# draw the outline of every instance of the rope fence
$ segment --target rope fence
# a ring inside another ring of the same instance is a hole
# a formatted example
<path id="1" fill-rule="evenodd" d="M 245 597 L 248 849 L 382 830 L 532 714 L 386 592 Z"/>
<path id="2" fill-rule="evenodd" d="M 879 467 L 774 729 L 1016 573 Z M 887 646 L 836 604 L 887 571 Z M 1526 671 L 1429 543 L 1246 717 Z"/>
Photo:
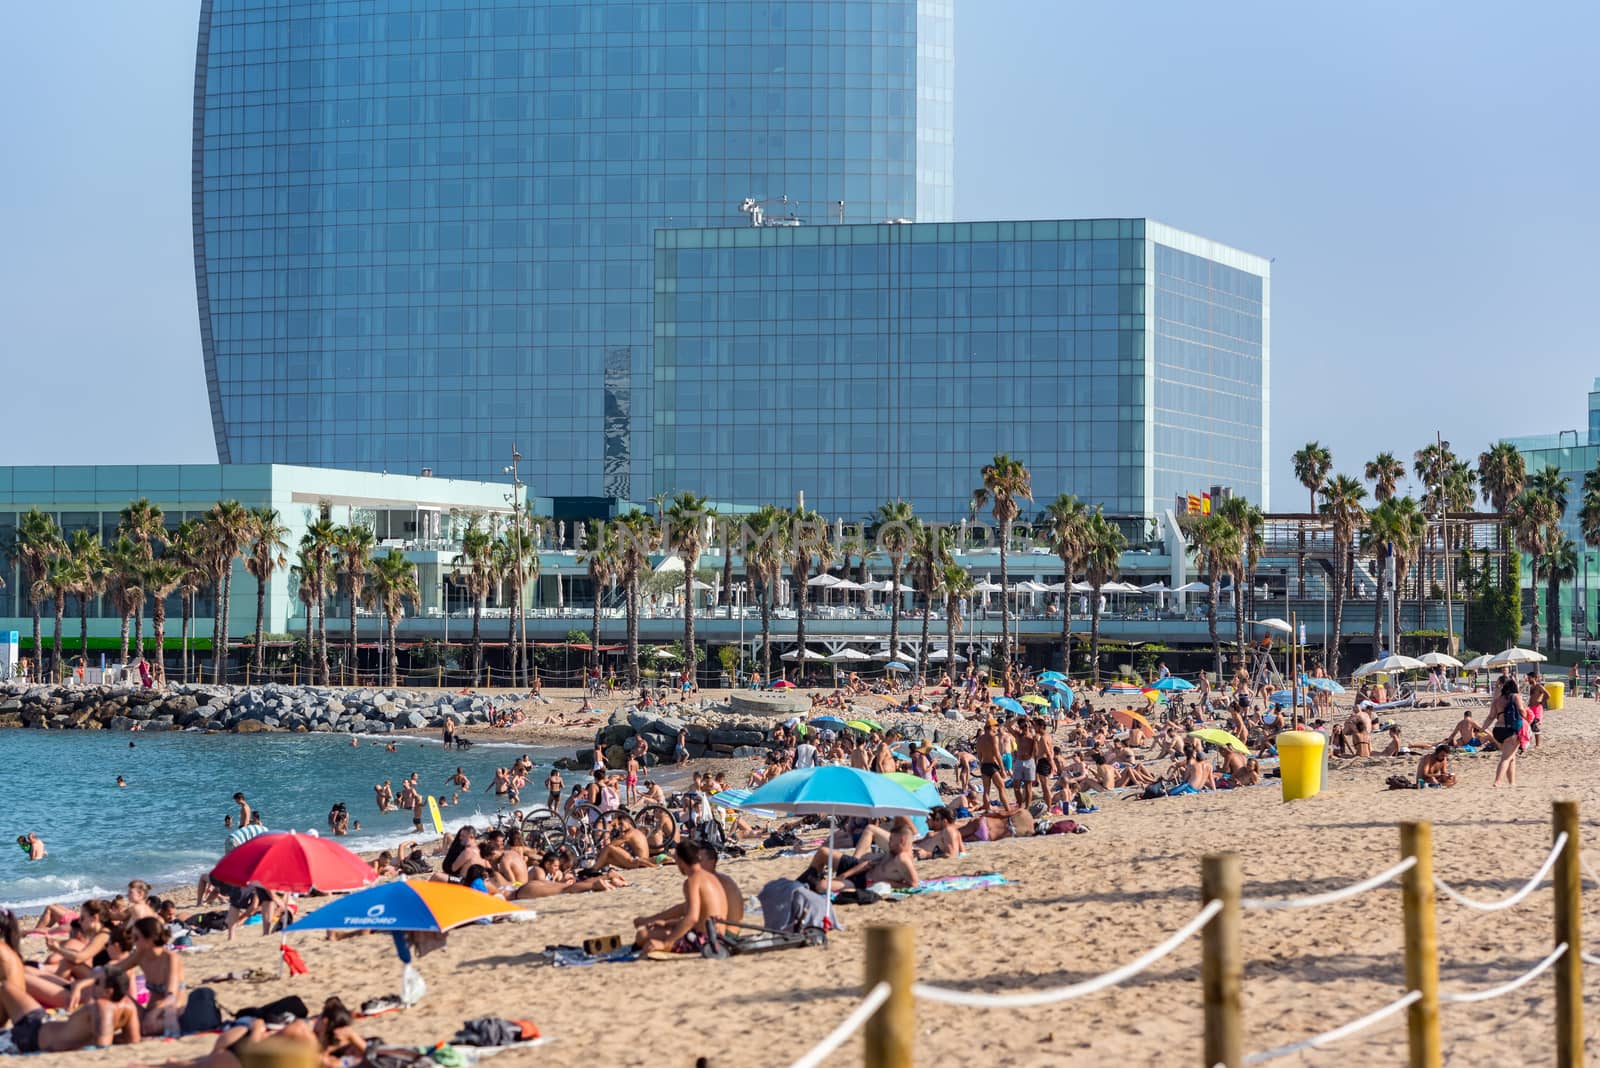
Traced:
<path id="1" fill-rule="evenodd" d="M 1553 839 L 1550 851 L 1532 877 L 1511 895 L 1497 902 L 1481 902 L 1464 895 L 1433 874 L 1431 824 L 1412 821 L 1401 825 L 1402 860 L 1386 870 L 1337 890 L 1294 898 L 1242 897 L 1238 858 L 1228 853 L 1203 859 L 1202 910 L 1168 937 L 1123 966 L 1065 987 L 1011 994 L 975 993 L 915 982 L 910 927 L 868 929 L 868 981 L 875 984 L 841 1024 L 792 1068 L 816 1068 L 858 1029 L 867 1027 L 866 1068 L 910 1068 L 914 1032 L 912 1005 L 915 999 L 968 1008 L 1027 1008 L 1055 1004 L 1097 993 L 1125 982 L 1175 951 L 1196 934 L 1203 934 L 1201 980 L 1204 1015 L 1204 1064 L 1219 1068 L 1243 1068 L 1330 1046 L 1405 1013 L 1411 1065 L 1442 1066 L 1439 1006 L 1483 1003 L 1509 995 L 1554 971 L 1557 1067 L 1574 1068 L 1583 1063 L 1582 963 L 1600 964 L 1600 957 L 1581 951 L 1581 888 L 1584 871 L 1599 885 L 1578 847 L 1578 812 L 1576 802 L 1553 803 Z M 1398 879 L 1402 881 L 1405 940 L 1405 994 L 1373 1011 L 1316 1035 L 1247 1055 L 1242 1051 L 1243 911 L 1288 911 L 1346 902 Z M 1500 912 L 1526 900 L 1553 872 L 1555 948 L 1523 973 L 1496 986 L 1474 991 L 1439 991 L 1434 890 L 1476 911 Z"/>

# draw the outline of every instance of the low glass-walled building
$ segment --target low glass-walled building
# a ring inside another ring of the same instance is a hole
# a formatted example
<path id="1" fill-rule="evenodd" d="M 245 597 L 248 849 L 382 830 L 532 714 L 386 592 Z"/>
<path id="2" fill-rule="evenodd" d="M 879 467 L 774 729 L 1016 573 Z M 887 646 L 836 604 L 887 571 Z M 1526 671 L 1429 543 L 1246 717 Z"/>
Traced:
<path id="1" fill-rule="evenodd" d="M 1269 263 L 1258 257 L 1143 219 L 1094 220 L 661 230 L 657 233 L 653 481 L 657 493 L 687 488 L 727 502 L 791 504 L 799 492 L 824 516 L 861 517 L 888 499 L 905 498 L 925 517 L 952 520 L 966 514 L 980 466 L 1001 451 L 1029 465 L 1037 499 L 1069 491 L 1114 513 L 1154 516 L 1178 495 L 1224 485 L 1264 506 L 1268 503 Z"/>

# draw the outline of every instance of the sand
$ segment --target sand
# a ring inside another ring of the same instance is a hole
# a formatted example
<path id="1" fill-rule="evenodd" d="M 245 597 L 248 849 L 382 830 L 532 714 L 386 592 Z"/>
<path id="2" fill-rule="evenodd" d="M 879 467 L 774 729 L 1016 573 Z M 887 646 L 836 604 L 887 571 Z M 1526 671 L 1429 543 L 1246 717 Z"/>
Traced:
<path id="1" fill-rule="evenodd" d="M 1092 833 L 978 845 L 966 858 L 925 864 L 926 877 L 999 870 L 1011 885 L 842 910 L 847 926 L 824 948 L 792 950 L 718 962 L 698 959 L 563 969 L 533 966 L 543 946 L 628 930 L 630 918 L 676 901 L 679 879 L 669 870 L 631 873 L 635 886 L 611 893 L 546 899 L 534 923 L 460 929 L 445 950 L 419 962 L 431 989 L 419 1006 L 363 1022 L 362 1032 L 417 1045 L 446 1039 L 464 1019 L 486 1014 L 533 1019 L 552 1041 L 540 1049 L 507 1051 L 494 1065 L 694 1065 L 698 1056 L 714 1067 L 788 1065 L 848 1012 L 862 992 L 864 931 L 875 923 L 913 926 L 921 980 L 984 992 L 1040 989 L 1088 978 L 1129 960 L 1197 912 L 1200 858 L 1211 851 L 1233 850 L 1241 856 L 1248 895 L 1297 895 L 1340 887 L 1397 861 L 1399 820 L 1433 821 L 1438 874 L 1469 894 L 1497 899 L 1529 878 L 1550 848 L 1550 799 L 1578 799 L 1587 829 L 1600 813 L 1600 729 L 1595 701 L 1569 700 L 1567 710 L 1547 714 L 1543 747 L 1524 756 L 1517 788 L 1492 791 L 1493 758 L 1457 760 L 1461 782 L 1454 790 L 1386 791 L 1387 775 L 1412 772 L 1416 759 L 1344 762 L 1319 798 L 1284 805 L 1276 786 L 1160 801 L 1112 801 L 1084 819 Z M 917 1011 L 917 1064 L 947 1064 L 980 1052 L 986 1065 L 1199 1063 L 1200 1043 L 1199 942 L 1197 938 L 1121 987 L 1062 1005 L 1022 1010 L 951 1009 L 920 1002 Z M 1246 1049 L 1274 1047 L 1363 1015 L 1403 993 L 1400 892 L 1395 885 L 1325 909 L 1246 914 Z M 1438 912 L 1442 987 L 1473 991 L 1504 981 L 1543 957 L 1552 946 L 1551 891 L 1545 886 L 1514 909 L 1487 917 L 1442 900 Z M 1549 1063 L 1555 1046 L 1552 980 L 1543 978 L 1490 1004 L 1443 1007 L 1444 1059 L 1453 1066 Z M 334 993 L 351 1005 L 398 989 L 399 967 L 388 939 L 373 937 L 333 943 L 307 936 L 296 940 L 311 974 L 291 980 L 216 985 L 222 1004 L 235 1008 L 295 992 L 313 1006 Z M 1332 1048 L 1282 1059 L 1288 1065 L 1396 1064 L 1405 1060 L 1405 1024 L 1399 1018 Z M 188 959 L 190 979 L 276 963 L 276 940 L 251 935 Z M 802 861 L 758 855 L 723 863 L 749 895 L 771 877 L 795 874 Z M 1395 712 L 1413 743 L 1443 737 L 1460 709 Z M 58 1055 L 42 1064 L 125 1065 L 129 1049 Z M 149 1060 L 202 1052 L 212 1040 L 197 1037 L 138 1049 Z M 833 1063 L 860 1064 L 859 1037 Z M 1586 1031 L 1593 1042 L 1600 1015 L 1591 1011 Z"/>

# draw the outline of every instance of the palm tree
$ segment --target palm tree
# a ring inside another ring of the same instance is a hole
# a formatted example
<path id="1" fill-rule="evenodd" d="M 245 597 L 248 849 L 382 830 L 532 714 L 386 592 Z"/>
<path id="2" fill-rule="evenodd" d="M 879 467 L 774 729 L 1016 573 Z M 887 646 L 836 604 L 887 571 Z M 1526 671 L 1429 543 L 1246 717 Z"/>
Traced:
<path id="1" fill-rule="evenodd" d="M 648 514 L 636 508 L 615 519 L 619 551 L 620 575 L 626 590 L 627 612 L 627 650 L 630 686 L 636 690 L 640 689 L 642 679 L 639 661 L 639 625 L 641 580 L 645 570 L 649 565 L 649 555 L 657 547 L 658 525 Z"/>
<path id="2" fill-rule="evenodd" d="M 290 569 L 290 581 L 303 608 L 306 621 L 305 632 L 305 655 L 308 681 L 313 677 L 315 657 L 314 644 L 314 628 L 312 624 L 315 614 L 316 595 L 314 578 L 315 566 L 309 555 L 309 549 L 303 542 L 296 550 L 294 563 Z"/>
<path id="3" fill-rule="evenodd" d="M 931 615 L 943 567 L 950 560 L 949 531 L 917 521 L 914 531 L 911 551 L 924 597 L 921 618 L 921 631 L 917 662 L 917 679 L 925 684 L 929 650 Z"/>
<path id="4" fill-rule="evenodd" d="M 1408 496 L 1393 500 L 1397 522 L 1397 537 L 1390 546 L 1395 561 L 1396 583 L 1395 603 L 1397 628 L 1400 614 L 1401 596 L 1407 574 L 1418 561 L 1426 544 L 1432 525 L 1416 500 Z M 1418 568 L 1416 577 L 1417 615 L 1419 631 L 1424 628 L 1424 595 L 1422 570 Z"/>
<path id="5" fill-rule="evenodd" d="M 1532 588 L 1535 592 L 1533 610 L 1530 615 L 1532 648 L 1537 649 L 1539 636 L 1537 593 L 1541 559 L 1550 549 L 1559 535 L 1559 525 L 1565 510 L 1567 480 L 1560 476 L 1559 468 L 1547 467 L 1529 480 L 1528 488 L 1508 505 L 1505 513 L 1517 548 L 1530 555 Z"/>
<path id="6" fill-rule="evenodd" d="M 1070 676 L 1071 664 L 1070 589 L 1074 576 L 1082 566 L 1087 547 L 1088 509 L 1078 498 L 1069 494 L 1061 494 L 1044 508 L 1043 523 L 1051 549 L 1063 564 L 1062 625 L 1062 672 Z"/>
<path id="7" fill-rule="evenodd" d="M 1528 488 L 1549 497 L 1555 504 L 1558 511 L 1564 515 L 1568 504 L 1568 492 L 1570 488 L 1570 479 L 1563 475 L 1559 467 L 1553 464 L 1548 464 L 1530 477 Z"/>
<path id="8" fill-rule="evenodd" d="M 950 667 L 951 677 L 955 678 L 956 639 L 963 623 L 961 611 L 962 604 L 974 594 L 975 584 L 968 572 L 952 560 L 948 560 L 942 567 L 938 587 L 943 596 L 946 619 L 946 664 Z M 927 592 L 932 595 L 931 589 Z"/>
<path id="9" fill-rule="evenodd" d="M 154 663 L 156 676 L 159 683 L 164 684 L 166 680 L 164 647 L 166 615 L 166 600 L 181 584 L 187 571 L 186 567 L 179 561 L 165 557 L 148 561 L 144 567 L 143 582 L 145 591 L 152 599 L 152 627 L 155 649 Z"/>
<path id="10" fill-rule="evenodd" d="M 1215 672 L 1220 683 L 1223 678 L 1223 663 L 1218 624 L 1219 585 L 1222 574 L 1230 572 L 1233 561 L 1239 559 L 1242 553 L 1242 545 L 1239 531 L 1219 514 L 1199 517 L 1187 523 L 1186 536 L 1205 572 L 1208 588 L 1208 627 L 1213 651 Z"/>
<path id="11" fill-rule="evenodd" d="M 889 650 L 892 659 L 901 656 L 899 627 L 902 596 L 899 591 L 903 577 L 905 559 L 911 548 L 914 526 L 916 519 L 912 505 L 904 500 L 896 499 L 880 505 L 872 517 L 877 528 L 875 544 L 890 560 L 892 580 L 895 588 L 891 593 L 890 637 Z"/>
<path id="12" fill-rule="evenodd" d="M 1393 589 L 1396 606 L 1400 603 L 1406 571 L 1426 530 L 1426 519 L 1411 497 L 1386 499 L 1368 512 L 1366 530 L 1361 543 L 1362 551 L 1374 557 L 1377 582 L 1372 639 L 1372 650 L 1375 658 L 1380 651 L 1386 586 L 1384 575 L 1386 561 L 1392 559 L 1394 564 L 1395 580 Z"/>
<path id="13" fill-rule="evenodd" d="M 1496 512 L 1504 516 L 1510 504 L 1525 488 L 1527 475 L 1525 456 L 1508 442 L 1499 441 L 1480 454 L 1478 461 L 1479 482 L 1484 501 L 1492 506 Z M 1499 541 L 1501 550 L 1507 549 L 1507 524 L 1503 519 L 1499 525 Z"/>
<path id="14" fill-rule="evenodd" d="M 163 523 L 164 517 L 162 510 L 144 497 L 125 506 L 120 512 L 119 531 L 129 537 L 143 561 L 147 563 L 154 559 L 155 546 L 165 543 L 166 531 Z M 134 644 L 138 649 L 140 658 L 144 656 L 143 624 L 143 601 L 135 608 L 134 627 Z"/>
<path id="15" fill-rule="evenodd" d="M 311 570 L 309 578 L 314 599 L 314 616 L 308 619 L 308 638 L 318 683 L 325 686 L 330 682 L 326 624 L 326 593 L 328 589 L 337 529 L 330 519 L 320 517 L 308 525 L 306 534 L 300 539 L 305 559 Z"/>
<path id="16" fill-rule="evenodd" d="M 229 635 L 230 621 L 231 586 L 234 563 L 250 536 L 250 513 L 235 499 L 219 502 L 207 511 L 204 522 L 207 528 L 205 539 L 210 551 L 209 569 L 216 596 L 213 645 L 214 682 L 224 682 L 231 644 Z"/>
<path id="17" fill-rule="evenodd" d="M 353 522 L 349 525 L 336 528 L 333 542 L 337 557 L 335 562 L 339 584 L 347 598 L 347 658 L 353 682 L 358 676 L 358 620 L 357 607 L 362 601 L 368 573 L 371 567 L 376 541 L 374 533 L 369 527 Z"/>
<path id="18" fill-rule="evenodd" d="M 1241 556 L 1234 571 L 1236 639 L 1239 659 L 1242 665 L 1245 658 L 1245 626 L 1248 618 L 1254 615 L 1254 591 L 1257 565 L 1264 550 L 1263 530 L 1265 518 L 1261 510 L 1242 496 L 1234 496 L 1222 501 L 1216 512 L 1233 525 L 1240 535 Z"/>
<path id="19" fill-rule="evenodd" d="M 665 531 L 669 549 L 675 552 L 684 566 L 684 632 L 683 647 L 687 665 L 692 674 L 697 672 L 698 657 L 696 653 L 694 585 L 700 559 L 706 548 L 708 519 L 714 521 L 715 513 L 709 509 L 707 498 L 684 491 L 672 499 L 665 512 Z"/>
<path id="20" fill-rule="evenodd" d="M 1374 484 L 1373 497 L 1380 503 L 1394 497 L 1400 479 L 1404 477 L 1405 470 L 1404 464 L 1390 452 L 1384 451 L 1365 464 L 1364 473 L 1365 479 Z"/>
<path id="21" fill-rule="evenodd" d="M 1001 585 L 1002 644 L 1000 666 L 1003 679 L 1008 679 L 1011 661 L 1011 647 L 1009 610 L 1008 551 L 1011 529 L 1023 501 L 1032 501 L 1031 474 L 1021 461 L 1015 460 L 1004 454 L 997 454 L 990 463 L 981 469 L 982 485 L 973 492 L 971 506 L 974 513 L 988 505 L 999 527 L 999 549 Z"/>
<path id="22" fill-rule="evenodd" d="M 1296 479 L 1308 490 L 1311 512 L 1315 513 L 1317 509 L 1317 497 L 1332 468 L 1331 451 L 1312 440 L 1291 456 Z M 1306 597 L 1305 578 L 1305 533 L 1303 525 L 1299 532 L 1298 575 L 1298 589 L 1300 598 Z"/>
<path id="23" fill-rule="evenodd" d="M 287 545 L 288 529 L 281 521 L 277 511 L 269 507 L 253 509 L 249 515 L 250 527 L 249 532 L 250 546 L 245 562 L 246 569 L 256 581 L 256 621 L 254 637 L 254 667 L 258 675 L 264 670 L 264 638 L 267 588 L 274 572 L 287 566 Z"/>
<path id="24" fill-rule="evenodd" d="M 1551 652 L 1560 652 L 1562 638 L 1562 626 L 1559 605 L 1560 583 L 1575 578 L 1578 570 L 1577 545 L 1572 539 L 1555 530 L 1545 556 L 1545 574 L 1547 582 L 1546 603 L 1547 628 L 1548 632 L 1547 645 Z"/>
<path id="25" fill-rule="evenodd" d="M 57 553 L 62 538 L 54 516 L 33 507 L 21 516 L 10 549 L 12 563 L 21 567 L 28 592 L 32 617 L 33 652 L 42 677 L 43 655 L 40 606 L 45 596 L 45 588 L 42 584 L 48 571 L 50 561 Z"/>
<path id="26" fill-rule="evenodd" d="M 529 678 L 524 609 L 524 590 L 537 579 L 539 562 L 532 520 L 518 508 L 509 516 L 496 548 L 496 570 L 510 582 L 512 594 L 508 624 L 508 648 L 511 679 L 514 685 L 520 676 L 524 681 Z"/>
<path id="27" fill-rule="evenodd" d="M 199 520 L 185 520 L 170 534 L 165 558 L 179 563 L 185 569 L 177 588 L 180 599 L 181 630 L 180 649 L 181 674 L 184 682 L 189 681 L 190 661 L 189 649 L 191 625 L 195 610 L 195 598 L 208 581 L 207 563 L 208 551 L 204 543 L 205 527 Z"/>
<path id="28" fill-rule="evenodd" d="M 597 672 L 600 665 L 600 623 L 603 599 L 602 587 L 609 591 L 614 588 L 620 563 L 617 553 L 616 537 L 613 528 L 603 520 L 590 520 L 584 553 L 584 560 L 593 589 L 593 614 L 591 634 L 591 667 Z M 726 542 L 723 551 L 728 552 Z"/>
<path id="29" fill-rule="evenodd" d="M 108 589 L 120 619 L 120 645 L 119 662 L 127 663 L 130 625 L 133 614 L 141 608 L 144 597 L 142 570 L 145 560 L 137 544 L 125 534 L 119 534 L 107 552 Z"/>
<path id="30" fill-rule="evenodd" d="M 419 591 L 416 566 L 407 561 L 399 550 L 393 548 L 388 555 L 375 560 L 366 592 L 367 603 L 376 607 L 383 613 L 386 628 L 389 654 L 389 686 L 399 685 L 399 663 L 397 645 L 397 629 L 407 600 L 415 604 L 419 597 Z"/>
<path id="31" fill-rule="evenodd" d="M 1091 587 L 1091 621 L 1090 652 L 1092 683 L 1099 684 L 1099 630 L 1101 589 L 1107 582 L 1114 581 L 1119 573 L 1121 556 L 1127 547 L 1127 539 L 1121 528 L 1114 522 L 1107 519 L 1101 507 L 1097 505 L 1086 521 L 1084 563 L 1087 581 Z"/>
<path id="32" fill-rule="evenodd" d="M 733 552 L 741 522 L 737 517 L 730 516 L 719 518 L 718 525 L 722 556 L 722 568 L 721 585 L 718 592 L 722 604 L 729 608 L 728 617 L 732 619 L 732 606 L 734 601 L 732 588 Z"/>
<path id="33" fill-rule="evenodd" d="M 786 539 L 791 576 L 795 589 L 796 606 L 797 676 L 803 679 L 806 653 L 806 610 L 809 591 L 808 584 L 814 561 L 820 559 L 820 569 L 825 572 L 832 562 L 832 547 L 827 538 L 827 527 L 821 516 L 812 509 L 798 508 L 788 515 L 788 535 Z"/>
<path id="34" fill-rule="evenodd" d="M 30 597 L 51 602 L 54 610 L 54 624 L 51 650 L 50 679 L 59 682 L 62 678 L 63 661 L 61 652 L 63 623 L 67 596 L 78 584 L 77 565 L 64 543 L 58 542 L 56 549 L 49 558 L 44 575 L 37 582 L 38 590 L 30 590 Z M 43 658 L 41 650 L 39 656 L 42 678 Z"/>
<path id="35" fill-rule="evenodd" d="M 77 602 L 80 626 L 80 656 L 87 664 L 88 652 L 88 630 L 87 623 L 89 602 L 99 596 L 104 590 L 106 578 L 103 546 L 95 533 L 86 529 L 80 529 L 73 532 L 69 550 L 78 567 L 77 583 L 72 592 Z"/>
<path id="36" fill-rule="evenodd" d="M 1348 475 L 1340 474 L 1332 478 L 1323 489 L 1324 502 L 1320 510 L 1332 524 L 1335 549 L 1335 577 L 1333 599 L 1332 638 L 1330 649 L 1328 670 L 1335 678 L 1341 674 L 1341 649 L 1343 614 L 1355 534 L 1367 516 L 1362 502 L 1366 496 L 1366 490 L 1360 481 Z"/>
<path id="37" fill-rule="evenodd" d="M 494 551 L 495 540 L 483 523 L 482 514 L 469 514 L 467 525 L 462 535 L 462 546 L 454 561 L 454 573 L 460 579 L 472 601 L 472 648 L 474 685 L 482 685 L 483 647 L 481 628 L 482 611 L 488 594 L 495 582 Z"/>
<path id="38" fill-rule="evenodd" d="M 747 546 L 744 555 L 748 582 L 759 576 L 761 583 L 760 605 L 763 652 L 763 677 L 769 685 L 772 680 L 771 647 L 771 614 L 775 589 L 781 576 L 789 526 L 787 512 L 772 505 L 764 505 L 749 518 L 747 527 L 753 537 L 753 543 Z"/>

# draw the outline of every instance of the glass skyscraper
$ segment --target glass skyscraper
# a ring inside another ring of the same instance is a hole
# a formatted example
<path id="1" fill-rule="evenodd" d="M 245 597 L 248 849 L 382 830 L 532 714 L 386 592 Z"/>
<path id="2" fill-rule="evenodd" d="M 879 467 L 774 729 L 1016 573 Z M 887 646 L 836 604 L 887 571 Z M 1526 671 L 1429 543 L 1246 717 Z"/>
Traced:
<path id="1" fill-rule="evenodd" d="M 497 475 L 514 442 L 528 460 L 533 491 L 544 496 L 636 496 L 653 481 L 656 233 L 662 228 L 747 226 L 741 204 L 754 200 L 772 222 L 796 216 L 811 234 L 829 224 L 952 217 L 952 0 L 202 0 L 194 91 L 193 210 L 196 274 L 205 363 L 219 459 L 225 463 L 273 462 L 483 478 Z"/>
<path id="2" fill-rule="evenodd" d="M 659 493 L 687 487 L 722 502 L 790 504 L 798 493 L 826 517 L 862 518 L 887 499 L 910 499 L 923 516 L 951 521 L 965 515 L 980 467 L 999 451 L 1028 463 L 1038 504 L 1064 491 L 1121 514 L 1153 515 L 1179 495 L 1224 485 L 1265 507 L 1268 483 L 1269 264 L 1265 260 L 1142 218 L 1098 220 L 664 230 L 657 232 L 654 487 Z"/>

